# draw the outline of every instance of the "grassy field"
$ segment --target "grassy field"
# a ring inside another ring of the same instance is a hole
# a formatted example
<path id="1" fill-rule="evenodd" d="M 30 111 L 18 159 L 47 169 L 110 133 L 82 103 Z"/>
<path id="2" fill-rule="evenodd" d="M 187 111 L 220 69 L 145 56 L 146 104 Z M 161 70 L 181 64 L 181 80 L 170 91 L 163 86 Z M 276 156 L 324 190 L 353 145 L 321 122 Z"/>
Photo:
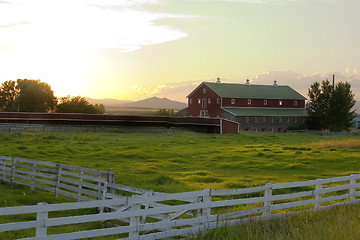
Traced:
<path id="1" fill-rule="evenodd" d="M 207 188 L 219 189 L 248 187 L 262 185 L 268 182 L 276 183 L 347 175 L 353 173 L 360 173 L 360 136 L 349 136 L 339 137 L 314 134 L 262 133 L 245 132 L 233 135 L 202 134 L 189 132 L 160 134 L 125 133 L 118 131 L 110 132 L 25 132 L 18 134 L 0 132 L 0 155 L 3 155 L 70 164 L 72 165 L 104 170 L 111 168 L 116 175 L 116 183 L 164 192 L 176 192 L 196 190 Z M 331 214 L 325 213 L 325 217 L 318 217 L 318 213 L 296 216 L 284 222 L 280 220 L 267 223 L 253 223 L 235 228 L 218 230 L 200 238 L 208 239 L 299 239 L 320 224 L 325 224 L 318 219 L 328 219 L 325 227 L 335 231 L 334 221 L 354 221 L 360 223 L 359 214 L 347 214 L 355 209 L 342 208 Z M 8 184 L 0 184 L 0 207 L 23 205 L 32 205 L 42 201 L 50 203 L 72 201 L 65 198 L 54 201 L 51 194 L 40 191 L 30 194 L 27 187 L 18 186 L 12 189 Z M 313 238 L 309 237 L 306 239 L 318 239 L 316 234 L 321 234 L 322 229 L 317 229 Z M 4 238 L 10 239 L 17 238 L 12 232 Z M 329 237 L 320 239 L 341 239 L 341 232 L 334 238 Z M 319 220 L 319 224 L 307 224 Z M 90 225 L 85 228 L 100 227 Z M 298 224 L 306 222 L 304 226 Z M 287 230 L 281 230 L 285 226 Z"/>
<path id="2" fill-rule="evenodd" d="M 20 135 L 8 133 L 1 133 L 0 140 L 0 155 L 3 155 L 70 164 L 72 165 L 104 170 L 111 168 L 116 175 L 116 182 L 123 184 L 141 188 L 167 192 L 175 192 L 195 190 L 207 188 L 219 189 L 257 186 L 270 182 L 274 183 L 332 177 L 346 175 L 353 173 L 360 173 L 360 136 L 335 137 L 312 134 L 287 134 L 253 133 L 249 132 L 232 135 L 202 134 L 189 132 L 162 134 L 151 134 L 111 132 L 65 132 L 54 133 L 50 132 L 24 132 Z"/>

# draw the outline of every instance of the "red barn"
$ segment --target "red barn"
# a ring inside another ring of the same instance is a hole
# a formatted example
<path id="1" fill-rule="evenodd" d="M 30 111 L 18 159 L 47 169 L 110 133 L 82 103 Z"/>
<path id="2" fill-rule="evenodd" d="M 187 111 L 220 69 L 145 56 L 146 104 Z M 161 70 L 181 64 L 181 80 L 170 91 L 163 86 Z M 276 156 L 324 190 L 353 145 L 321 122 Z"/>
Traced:
<path id="1" fill-rule="evenodd" d="M 276 81 L 271 85 L 254 85 L 249 83 L 249 79 L 245 84 L 227 83 L 221 83 L 219 77 L 216 83 L 207 82 L 203 82 L 187 96 L 188 100 L 188 115 L 194 117 L 219 117 L 239 123 L 239 130 L 281 132 L 293 127 L 298 127 L 304 124 L 307 113 L 305 107 L 305 102 L 306 98 L 290 87 L 285 85 L 277 85 Z"/>

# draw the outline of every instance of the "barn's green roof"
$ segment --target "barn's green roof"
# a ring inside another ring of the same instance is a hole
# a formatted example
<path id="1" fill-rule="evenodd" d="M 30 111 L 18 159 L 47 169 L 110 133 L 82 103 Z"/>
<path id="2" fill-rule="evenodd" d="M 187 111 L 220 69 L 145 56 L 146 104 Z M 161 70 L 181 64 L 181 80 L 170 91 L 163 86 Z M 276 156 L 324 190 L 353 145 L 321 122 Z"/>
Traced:
<path id="1" fill-rule="evenodd" d="M 251 84 L 247 85 L 246 84 L 226 83 L 221 83 L 203 82 L 221 97 L 226 98 L 240 98 L 263 99 L 271 99 L 294 100 L 306 100 L 306 98 L 290 87 L 286 85 L 280 85 L 276 86 L 270 85 L 255 85 Z"/>
<path id="2" fill-rule="evenodd" d="M 299 109 L 293 109 L 277 108 L 279 109 L 273 108 L 237 108 L 225 107 L 224 110 L 234 115 L 235 116 L 254 116 L 263 117 L 261 116 L 270 117 L 304 117 L 308 116 L 307 113 L 306 109 L 301 108 Z"/>

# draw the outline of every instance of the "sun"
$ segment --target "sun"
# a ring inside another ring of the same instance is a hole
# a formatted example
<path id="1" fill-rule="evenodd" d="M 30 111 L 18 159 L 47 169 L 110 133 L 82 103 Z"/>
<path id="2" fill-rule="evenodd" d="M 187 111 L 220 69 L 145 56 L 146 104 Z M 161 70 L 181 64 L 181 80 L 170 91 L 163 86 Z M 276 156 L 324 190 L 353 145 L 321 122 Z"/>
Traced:
<path id="1" fill-rule="evenodd" d="M 73 96 L 80 95 L 82 87 L 85 83 L 86 68 L 84 67 L 85 63 L 85 54 L 79 51 L 72 51 L 68 48 L 51 48 L 36 46 L 27 44 L 25 45 L 18 45 L 3 51 L 0 57 L 0 62 L 3 67 L 1 71 L 2 78 L 7 80 L 28 79 L 38 79 L 49 84 L 55 95 L 59 97 L 69 95 Z"/>

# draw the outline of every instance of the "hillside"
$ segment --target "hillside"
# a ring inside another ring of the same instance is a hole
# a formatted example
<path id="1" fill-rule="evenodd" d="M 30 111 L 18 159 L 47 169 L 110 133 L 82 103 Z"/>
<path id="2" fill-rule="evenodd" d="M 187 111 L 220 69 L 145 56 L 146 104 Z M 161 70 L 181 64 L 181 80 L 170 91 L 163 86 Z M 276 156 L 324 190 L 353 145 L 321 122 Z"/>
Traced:
<path id="1" fill-rule="evenodd" d="M 152 97 L 146 99 L 134 102 L 123 104 L 123 106 L 139 108 L 147 108 L 166 109 L 182 109 L 188 106 L 184 103 L 176 101 L 171 100 L 167 98 L 164 98 Z"/>
<path id="2" fill-rule="evenodd" d="M 105 112 L 109 114 L 137 115 L 152 115 L 159 109 L 170 109 L 179 110 L 188 106 L 184 103 L 175 101 L 165 98 L 151 97 L 153 98 L 149 98 L 134 102 L 126 100 L 106 99 L 98 99 L 86 98 L 92 104 L 103 104 L 105 107 Z"/>
<path id="3" fill-rule="evenodd" d="M 109 99 L 101 99 L 85 98 L 90 102 L 88 103 L 95 104 L 102 104 L 106 107 L 107 106 L 116 106 L 126 104 L 131 102 L 133 102 L 129 100 L 125 100 Z"/>

